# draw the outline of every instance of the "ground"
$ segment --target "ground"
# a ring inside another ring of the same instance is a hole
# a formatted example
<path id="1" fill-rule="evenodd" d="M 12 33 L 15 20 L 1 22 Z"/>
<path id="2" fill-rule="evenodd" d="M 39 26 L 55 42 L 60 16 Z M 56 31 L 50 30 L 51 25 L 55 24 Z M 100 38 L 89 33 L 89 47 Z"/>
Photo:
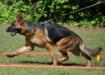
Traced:
<path id="1" fill-rule="evenodd" d="M 73 69 L 49 69 L 45 68 L 47 69 L 40 68 L 34 69 L 36 68 L 16 68 L 4 67 L 0 67 L 0 75 L 10 75 L 12 74 L 17 75 L 21 74 L 19 75 L 29 75 L 29 74 L 33 75 L 37 74 L 38 75 L 50 75 L 48 74 L 53 75 L 104 75 L 105 73 L 105 71 L 101 70 L 89 70 Z M 80 36 L 84 41 L 84 42 L 88 48 L 102 47 L 103 48 L 102 52 L 105 52 L 105 29 L 103 28 L 83 28 L 71 27 L 67 27 L 71 29 L 79 35 L 80 35 Z M 50 55 L 33 55 L 29 57 L 21 55 L 13 58 L 8 58 L 5 56 L 0 56 L 0 64 L 25 64 L 42 65 L 51 65 L 51 60 L 49 56 Z M 16 37 L 11 37 L 9 33 L 6 33 L 6 28 L 9 26 L 7 25 L 0 25 L 0 52 L 10 52 L 14 51 L 18 48 L 19 48 L 24 45 L 24 37 L 19 35 L 15 36 Z M 70 59 L 68 63 L 68 66 L 83 65 L 87 64 L 86 63 L 86 60 L 82 57 L 78 57 L 76 56 L 70 55 Z M 100 60 L 100 63 L 97 63 L 95 59 L 93 59 L 92 63 L 94 66 L 98 66 L 102 67 L 105 66 L 105 57 L 104 55 L 100 55 L 102 56 L 101 62 Z M 39 51 L 44 52 L 42 51 L 47 51 L 47 50 L 39 48 L 36 47 L 34 51 Z M 58 54 L 58 58 L 60 57 Z"/>

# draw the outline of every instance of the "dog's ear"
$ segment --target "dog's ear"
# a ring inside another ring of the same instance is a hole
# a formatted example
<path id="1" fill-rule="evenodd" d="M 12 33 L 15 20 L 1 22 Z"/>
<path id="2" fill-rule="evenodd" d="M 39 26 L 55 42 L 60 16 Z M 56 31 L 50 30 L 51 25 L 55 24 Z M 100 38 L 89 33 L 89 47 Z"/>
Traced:
<path id="1" fill-rule="evenodd" d="M 18 14 L 16 17 L 16 21 L 21 24 L 25 21 L 24 20 L 21 14 Z"/>

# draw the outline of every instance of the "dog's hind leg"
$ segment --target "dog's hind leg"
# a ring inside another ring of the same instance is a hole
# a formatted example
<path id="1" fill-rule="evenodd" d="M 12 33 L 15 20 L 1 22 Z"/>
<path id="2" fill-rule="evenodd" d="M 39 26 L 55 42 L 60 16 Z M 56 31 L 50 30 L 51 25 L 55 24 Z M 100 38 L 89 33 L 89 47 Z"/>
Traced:
<path id="1" fill-rule="evenodd" d="M 63 56 L 63 58 L 62 58 L 58 61 L 59 63 L 64 62 L 68 60 L 69 60 L 68 54 L 67 50 L 63 49 L 61 50 L 60 51 L 60 52 Z"/>
<path id="2" fill-rule="evenodd" d="M 87 66 L 91 66 L 91 55 L 87 48 L 85 46 L 81 40 L 81 43 L 79 45 L 81 52 L 82 56 L 86 58 L 88 61 L 88 62 Z"/>
<path id="3" fill-rule="evenodd" d="M 60 53 L 64 56 L 60 61 L 61 62 L 67 61 L 69 59 L 68 54 L 68 50 L 70 52 L 74 50 L 76 50 L 74 49 L 78 46 L 79 40 L 77 36 L 69 36 L 67 37 L 66 37 L 60 40 L 57 44 L 57 45 L 60 49 Z"/>
<path id="4" fill-rule="evenodd" d="M 83 52 L 81 52 L 81 55 L 87 59 L 87 65 L 85 66 L 92 66 L 91 63 L 91 57 L 85 53 Z"/>
<path id="5" fill-rule="evenodd" d="M 58 59 L 59 63 L 64 62 L 68 60 L 69 60 L 68 53 L 66 46 L 67 46 L 70 40 L 69 37 L 66 37 L 57 42 L 57 46 L 59 49 L 59 50 L 63 57 L 59 60 Z"/>

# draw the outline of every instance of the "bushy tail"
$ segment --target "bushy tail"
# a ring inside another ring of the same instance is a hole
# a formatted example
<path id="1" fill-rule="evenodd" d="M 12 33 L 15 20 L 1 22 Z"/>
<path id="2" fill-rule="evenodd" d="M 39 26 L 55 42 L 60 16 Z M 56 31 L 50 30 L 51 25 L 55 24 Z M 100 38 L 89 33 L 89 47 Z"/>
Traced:
<path id="1" fill-rule="evenodd" d="M 82 43 L 84 42 L 80 43 L 79 47 L 80 47 L 81 52 L 90 57 L 96 57 L 97 61 L 101 60 L 100 59 L 100 55 L 102 48 L 99 47 L 95 49 L 90 49 L 86 48 L 84 44 Z"/>
<path id="2" fill-rule="evenodd" d="M 99 47 L 95 49 L 90 49 L 92 50 L 88 49 L 88 50 L 92 57 L 95 57 L 101 53 L 102 48 L 100 47 Z"/>

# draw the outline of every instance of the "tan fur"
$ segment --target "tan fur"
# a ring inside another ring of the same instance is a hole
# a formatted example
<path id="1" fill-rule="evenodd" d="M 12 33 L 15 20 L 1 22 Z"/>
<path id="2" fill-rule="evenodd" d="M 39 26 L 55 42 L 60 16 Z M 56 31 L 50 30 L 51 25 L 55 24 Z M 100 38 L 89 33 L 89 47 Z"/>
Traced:
<path id="1" fill-rule="evenodd" d="M 29 46 L 24 46 L 18 49 L 14 52 L 8 54 L 9 56 L 13 56 L 16 55 L 14 56 L 22 54 L 26 52 L 30 52 L 32 48 Z"/>
<path id="2" fill-rule="evenodd" d="M 50 41 L 48 40 L 50 39 L 45 38 L 47 37 L 44 32 L 44 31 L 38 28 L 37 28 L 34 34 L 30 39 L 31 42 L 36 44 L 36 45 L 44 47 L 45 43 Z"/>
<path id="3" fill-rule="evenodd" d="M 57 46 L 61 48 L 61 49 L 71 45 L 74 45 L 76 40 L 79 38 L 75 36 L 69 36 L 64 38 L 63 38 L 59 41 L 57 42 Z"/>
<path id="4" fill-rule="evenodd" d="M 81 53 L 77 51 L 79 50 L 75 51 L 77 50 L 74 50 L 78 48 L 76 47 L 80 40 L 77 36 L 69 36 L 67 37 L 66 37 L 57 42 L 57 46 L 59 47 L 61 52 L 63 56 L 64 57 L 60 59 L 59 62 L 63 62 L 69 59 L 68 54 L 68 52 L 72 52 L 74 55 L 74 52 L 76 52 L 78 53 L 76 54 Z"/>

